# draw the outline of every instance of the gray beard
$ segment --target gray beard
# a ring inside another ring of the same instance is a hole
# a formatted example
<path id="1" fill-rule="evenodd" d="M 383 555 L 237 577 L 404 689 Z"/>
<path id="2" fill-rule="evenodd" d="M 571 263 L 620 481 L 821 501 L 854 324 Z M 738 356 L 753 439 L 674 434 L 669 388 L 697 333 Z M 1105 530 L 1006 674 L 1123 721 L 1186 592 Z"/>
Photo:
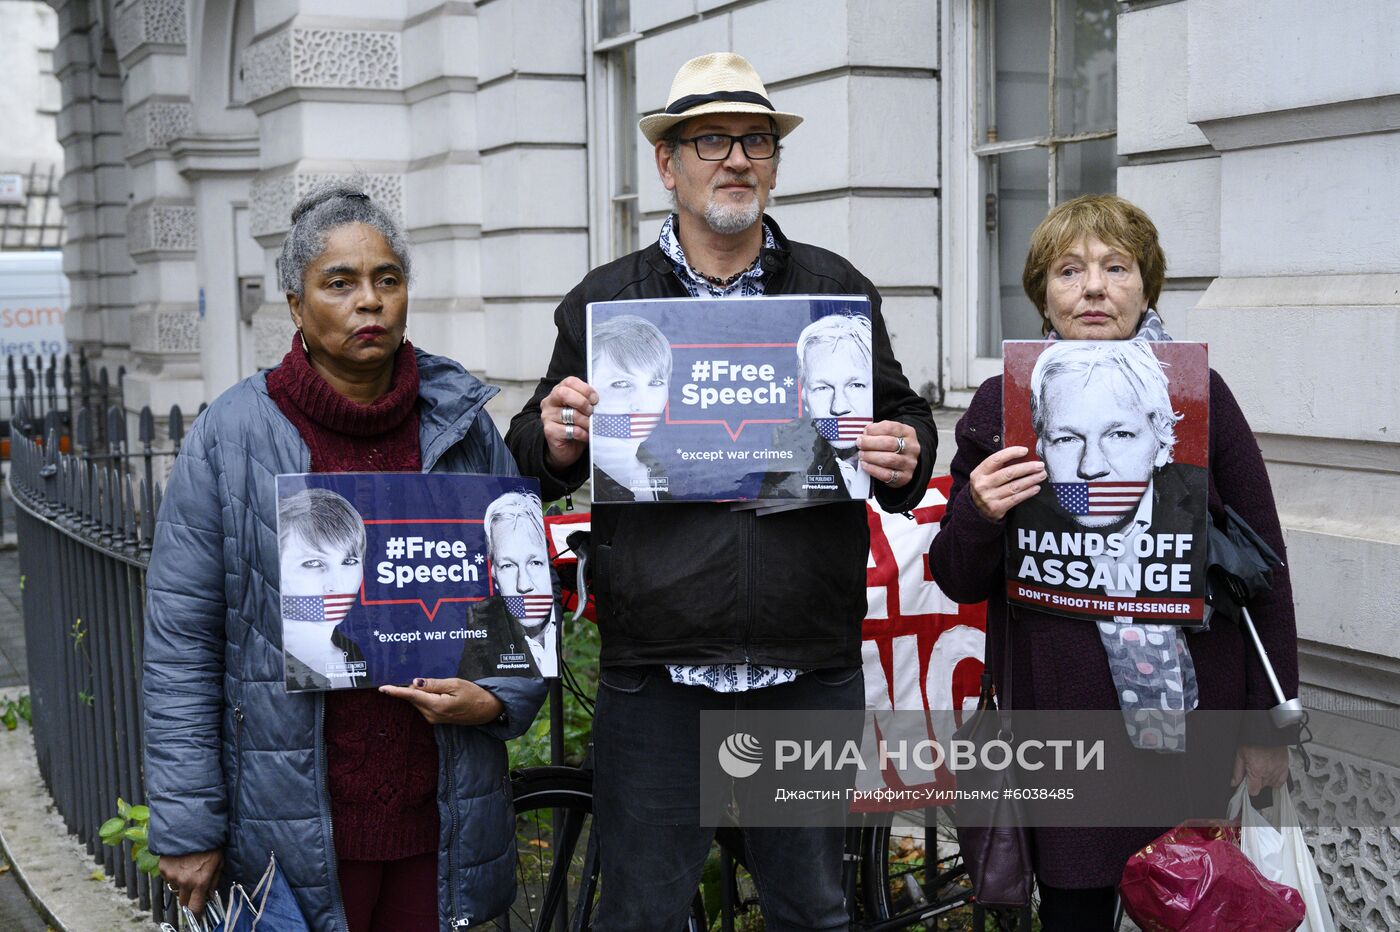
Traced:
<path id="1" fill-rule="evenodd" d="M 712 201 L 707 205 L 705 212 L 705 220 L 713 232 L 723 235 L 733 235 L 741 233 L 752 227 L 759 220 L 760 210 L 757 198 L 748 206 L 743 208 L 722 206 Z"/>

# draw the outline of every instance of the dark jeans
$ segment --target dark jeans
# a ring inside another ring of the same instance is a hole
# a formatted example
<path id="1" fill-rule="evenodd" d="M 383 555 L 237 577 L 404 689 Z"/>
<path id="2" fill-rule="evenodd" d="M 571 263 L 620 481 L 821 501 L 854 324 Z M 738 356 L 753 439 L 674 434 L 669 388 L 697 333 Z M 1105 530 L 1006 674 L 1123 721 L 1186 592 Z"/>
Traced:
<path id="1" fill-rule="evenodd" d="M 1042 932 L 1111 932 L 1116 902 L 1115 896 L 1116 888 L 1112 886 L 1093 888 L 1070 889 L 1051 887 L 1038 882 L 1040 896 L 1039 917 L 1041 921 Z"/>
<path id="2" fill-rule="evenodd" d="M 601 855 L 601 892 L 593 927 L 598 932 L 674 932 L 684 927 L 716 829 L 699 825 L 699 777 L 697 769 L 701 712 L 764 710 L 861 710 L 864 706 L 864 682 L 860 667 L 807 671 L 790 684 L 728 694 L 673 683 L 663 665 L 603 668 L 594 719 L 595 767 L 594 805 Z M 755 828 L 743 830 L 747 862 L 754 875 L 767 932 L 845 930 L 849 922 L 842 891 L 843 828 Z"/>
<path id="3" fill-rule="evenodd" d="M 390 861 L 362 861 L 339 859 L 338 871 L 349 932 L 437 932 L 439 926 L 437 884 L 437 852 Z"/>

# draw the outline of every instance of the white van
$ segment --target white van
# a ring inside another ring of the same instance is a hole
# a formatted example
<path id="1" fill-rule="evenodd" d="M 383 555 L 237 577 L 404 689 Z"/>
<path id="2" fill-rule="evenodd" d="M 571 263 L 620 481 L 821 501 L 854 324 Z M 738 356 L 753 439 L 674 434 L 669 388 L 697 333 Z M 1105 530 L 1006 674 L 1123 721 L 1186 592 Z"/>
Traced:
<path id="1" fill-rule="evenodd" d="M 62 253 L 58 251 L 0 252 L 0 372 L 4 367 L 4 356 L 60 356 L 67 352 L 64 321 L 69 305 L 69 283 L 62 269 Z"/>

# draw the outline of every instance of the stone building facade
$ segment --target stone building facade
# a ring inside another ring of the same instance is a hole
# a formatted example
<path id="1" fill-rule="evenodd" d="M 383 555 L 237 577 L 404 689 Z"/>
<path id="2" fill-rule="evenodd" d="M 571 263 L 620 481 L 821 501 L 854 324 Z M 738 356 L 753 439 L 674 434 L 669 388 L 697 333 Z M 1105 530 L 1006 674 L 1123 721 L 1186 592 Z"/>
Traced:
<path id="1" fill-rule="evenodd" d="M 65 151 L 72 342 L 128 368 L 127 405 L 204 401 L 284 352 L 291 332 L 273 261 L 295 199 L 324 179 L 356 175 L 403 220 L 416 249 L 410 334 L 418 344 L 455 357 L 504 390 L 492 412 L 508 419 L 548 361 L 556 302 L 589 268 L 652 238 L 668 207 L 635 117 L 662 107 L 675 67 L 703 51 L 738 50 L 756 63 L 779 107 L 808 116 L 784 152 L 773 212 L 790 235 L 844 252 L 881 288 L 897 352 L 947 430 L 982 379 L 999 370 L 1000 339 L 1038 335 L 1034 312 L 1018 288 L 1028 232 L 1050 204 L 1084 191 L 1115 189 L 1148 209 L 1164 233 L 1170 273 L 1161 308 L 1175 336 L 1206 341 L 1256 429 L 1276 490 L 1294 565 L 1307 701 L 1379 716 L 1400 709 L 1400 295 L 1400 185 L 1400 14 L 1372 0 L 1255 0 L 413 0 L 52 0 L 62 36 L 53 61 L 64 90 L 57 132 Z M 1392 836 L 1336 844 L 1323 859 L 1350 928 L 1400 928 L 1400 846 Z M 1338 793 L 1399 791 L 1381 743 L 1374 761 L 1322 756 Z"/>

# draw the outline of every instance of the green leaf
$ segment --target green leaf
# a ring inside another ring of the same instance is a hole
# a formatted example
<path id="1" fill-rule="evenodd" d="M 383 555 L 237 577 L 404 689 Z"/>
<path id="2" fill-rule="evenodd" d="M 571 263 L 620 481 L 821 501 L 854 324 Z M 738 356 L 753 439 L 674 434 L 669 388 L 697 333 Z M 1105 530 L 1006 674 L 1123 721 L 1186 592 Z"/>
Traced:
<path id="1" fill-rule="evenodd" d="M 0 723 L 9 731 L 15 730 L 18 724 L 18 717 L 13 705 L 7 704 L 0 716 Z"/>
<path id="2" fill-rule="evenodd" d="M 711 854 L 707 860 L 702 872 L 701 889 L 702 896 L 707 916 L 713 917 L 719 915 L 722 910 L 722 897 L 721 878 L 722 874 L 718 858 Z"/>
<path id="3" fill-rule="evenodd" d="M 100 868 L 89 874 L 89 879 L 95 881 L 102 882 L 106 880 L 105 872 Z"/>
<path id="4" fill-rule="evenodd" d="M 147 829 L 143 826 L 133 826 L 128 828 L 122 833 L 125 838 L 130 841 L 143 843 L 147 841 Z"/>
<path id="5" fill-rule="evenodd" d="M 134 860 L 138 869 L 149 875 L 154 876 L 159 872 L 159 859 L 148 851 L 143 849 L 136 856 Z"/>
<path id="6" fill-rule="evenodd" d="M 118 844 L 126 826 L 126 820 L 117 816 L 103 823 L 99 830 L 99 835 L 104 844 L 113 845 Z"/>
<path id="7" fill-rule="evenodd" d="M 23 694 L 18 701 L 18 711 L 20 716 L 28 723 L 32 725 L 32 706 L 29 694 Z"/>
<path id="8" fill-rule="evenodd" d="M 131 806 L 127 817 L 134 822 L 144 824 L 148 822 L 150 814 L 148 807 L 143 805 Z"/>
<path id="9" fill-rule="evenodd" d="M 118 814 L 124 819 L 129 819 L 131 815 L 131 807 L 125 800 L 118 796 L 117 803 Z"/>

